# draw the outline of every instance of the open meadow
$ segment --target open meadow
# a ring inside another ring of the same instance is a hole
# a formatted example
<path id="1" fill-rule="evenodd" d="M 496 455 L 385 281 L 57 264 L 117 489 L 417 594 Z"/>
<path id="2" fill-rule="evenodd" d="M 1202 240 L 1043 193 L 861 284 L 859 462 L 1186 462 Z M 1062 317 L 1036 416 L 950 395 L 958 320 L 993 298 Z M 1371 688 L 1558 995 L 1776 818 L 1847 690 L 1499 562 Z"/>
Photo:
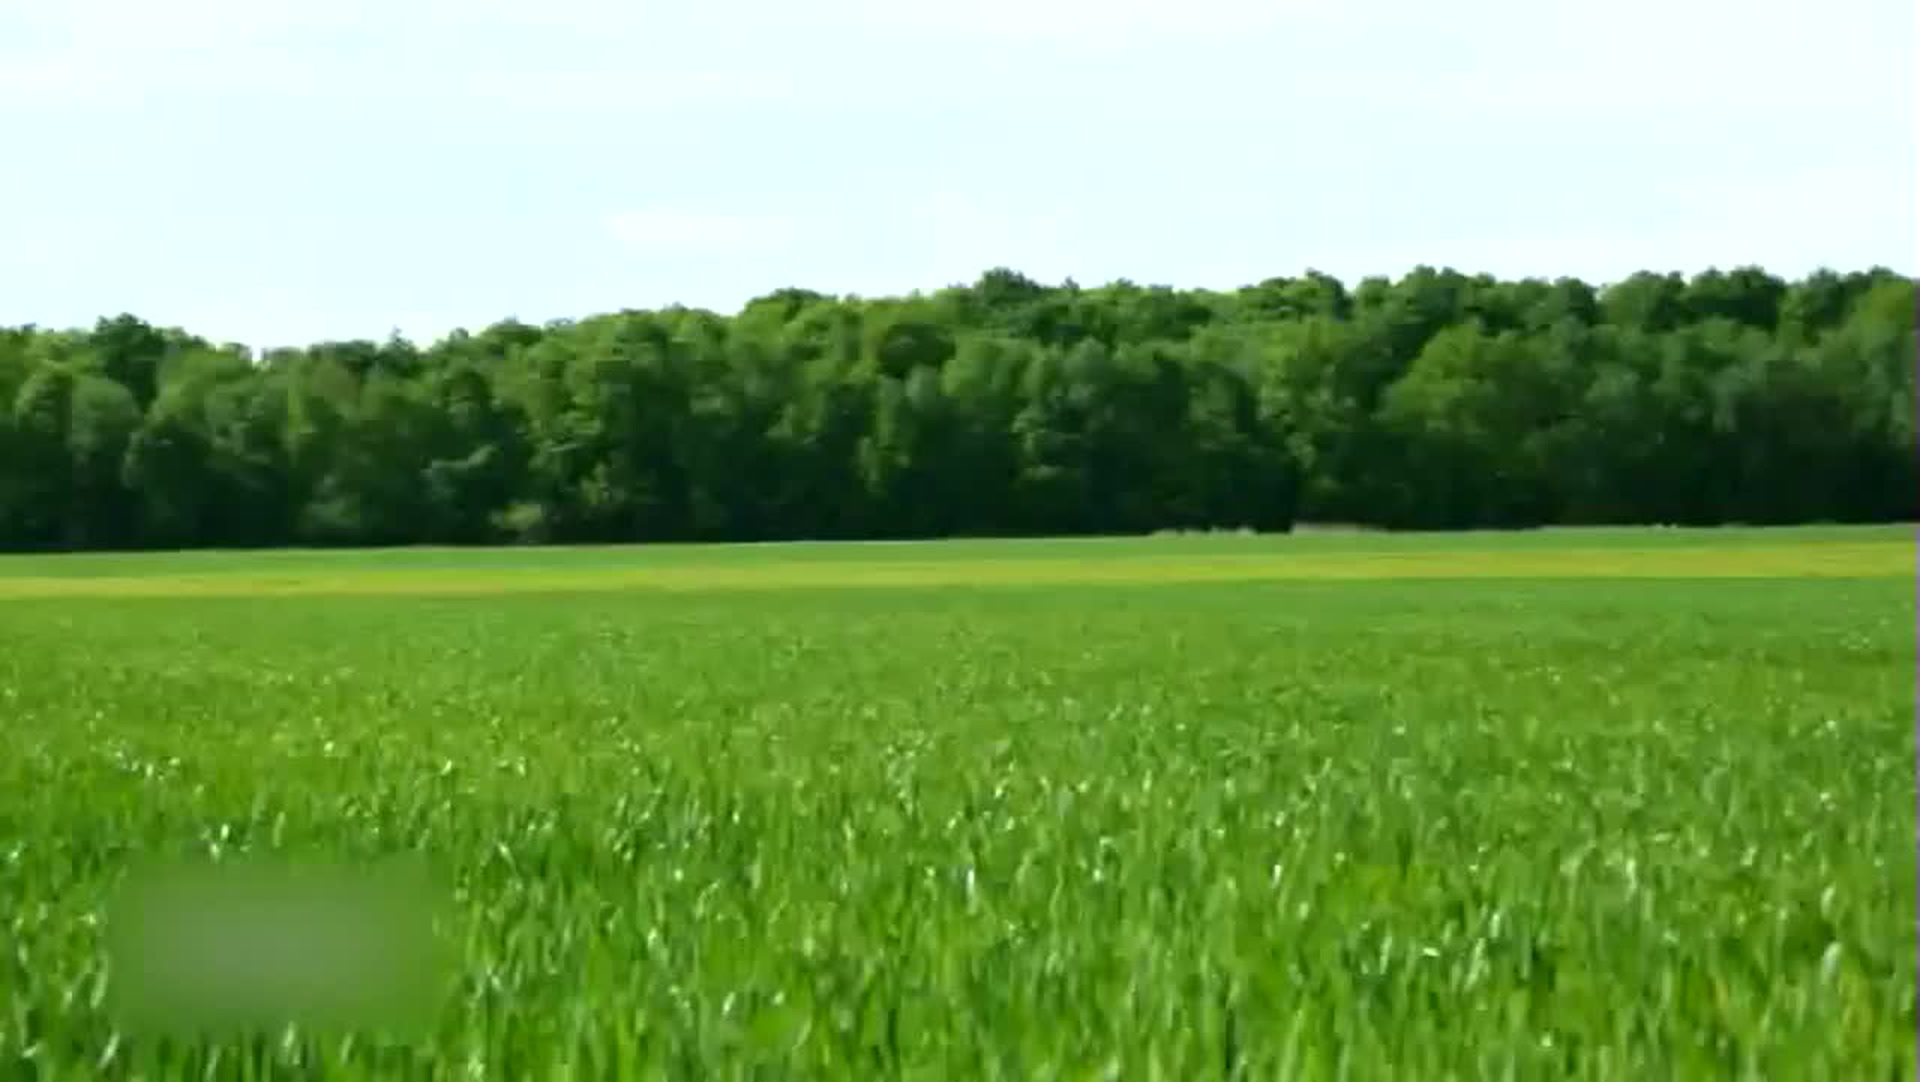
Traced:
<path id="1" fill-rule="evenodd" d="M 56 556 L 0 560 L 0 1079 L 374 1078 L 1461 1079 L 1913 1079 L 1916 1073 L 1915 546 L 1910 527 L 1769 530 L 1552 530 L 1519 534 L 1218 536 L 1118 540 Z M 124 1031 L 112 1012 L 106 907 L 129 870 L 149 860 L 220 866 L 253 856 L 372 866 L 408 854 L 432 869 L 451 961 L 424 1037 L 307 1030 L 184 1039 Z"/>

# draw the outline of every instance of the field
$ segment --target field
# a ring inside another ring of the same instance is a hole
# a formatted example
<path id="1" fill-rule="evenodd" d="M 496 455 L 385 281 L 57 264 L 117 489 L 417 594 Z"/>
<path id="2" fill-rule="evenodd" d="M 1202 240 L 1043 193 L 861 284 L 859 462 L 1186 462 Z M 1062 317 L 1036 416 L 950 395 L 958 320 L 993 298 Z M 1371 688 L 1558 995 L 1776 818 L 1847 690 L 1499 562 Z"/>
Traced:
<path id="1" fill-rule="evenodd" d="M 811 1078 L 1044 1079 L 1915 1078 L 1916 1003 L 1915 579 L 1911 529 L 1829 528 L 588 549 L 0 558 L 0 1078 Z M 224 866 L 251 855 L 371 866 L 404 853 L 422 857 L 443 889 L 452 968 L 426 1036 L 308 1030 L 182 1038 L 123 1031 L 111 1010 L 106 909 L 129 869 L 149 859 Z"/>

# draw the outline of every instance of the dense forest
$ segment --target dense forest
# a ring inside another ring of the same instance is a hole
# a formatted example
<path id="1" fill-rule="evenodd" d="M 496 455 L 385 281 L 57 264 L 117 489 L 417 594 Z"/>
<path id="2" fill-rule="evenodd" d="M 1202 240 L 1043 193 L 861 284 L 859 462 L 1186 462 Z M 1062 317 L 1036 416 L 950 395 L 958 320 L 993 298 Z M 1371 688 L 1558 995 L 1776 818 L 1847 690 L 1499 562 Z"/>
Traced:
<path id="1" fill-rule="evenodd" d="M 421 346 L 402 339 L 328 342 L 260 353 L 119 315 L 86 330 L 0 329 L 0 547 L 12 549 L 899 537 L 1140 532 L 1179 528 L 1285 529 L 1298 520 L 1399 528 L 1513 527 L 1554 523 L 1680 523 L 1912 520 L 1917 512 L 1915 283 L 1890 271 L 1820 272 L 1790 283 L 1754 267 L 1684 276 L 1644 272 L 1601 289 L 1570 279 L 1506 281 L 1422 267 L 1401 278 L 1344 283 L 1314 272 L 1225 292 L 1134 285 L 1046 286 L 1005 268 L 930 294 L 864 300 L 790 289 L 755 299 L 732 317 L 680 307 L 534 325 L 509 321 Z"/>

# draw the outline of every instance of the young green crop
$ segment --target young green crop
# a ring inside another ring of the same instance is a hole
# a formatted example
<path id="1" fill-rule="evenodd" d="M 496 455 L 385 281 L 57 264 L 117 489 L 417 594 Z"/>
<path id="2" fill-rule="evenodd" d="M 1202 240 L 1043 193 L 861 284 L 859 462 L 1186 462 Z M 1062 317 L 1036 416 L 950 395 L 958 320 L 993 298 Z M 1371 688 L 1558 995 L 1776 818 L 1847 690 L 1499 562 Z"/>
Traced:
<path id="1" fill-rule="evenodd" d="M 127 597 L 40 596 L 0 602 L 0 1078 L 1589 1078 L 1915 1078 L 1914 580 L 1873 562 L 1853 578 L 1478 579 L 1051 582 L 791 589 L 792 550 L 677 552 L 671 566 L 771 567 L 763 589 L 610 590 L 463 596 Z M 109 902 L 132 868 L 156 859 L 219 866 L 262 856 L 369 867 L 401 854 L 424 858 L 443 890 L 452 969 L 426 1038 L 302 1031 L 166 1041 L 116 1028 L 105 961 Z M 583 554 L 438 554 L 445 574 L 534 576 Z M 375 577 L 422 554 L 294 560 L 294 574 Z M 1032 544 L 929 547 L 922 561 L 1041 562 Z M 1157 542 L 1083 542 L 1061 567 L 1154 557 Z M 198 557 L 119 558 L 111 575 L 188 575 L 214 570 Z M 1842 533 L 1779 539 L 1785 548 L 1895 543 L 1894 533 Z M 1178 554 L 1208 561 L 1247 541 L 1176 541 Z M 810 556 L 857 570 L 914 556 Z M 12 571 L 46 580 L 59 560 Z M 647 565 L 643 549 L 603 565 Z"/>

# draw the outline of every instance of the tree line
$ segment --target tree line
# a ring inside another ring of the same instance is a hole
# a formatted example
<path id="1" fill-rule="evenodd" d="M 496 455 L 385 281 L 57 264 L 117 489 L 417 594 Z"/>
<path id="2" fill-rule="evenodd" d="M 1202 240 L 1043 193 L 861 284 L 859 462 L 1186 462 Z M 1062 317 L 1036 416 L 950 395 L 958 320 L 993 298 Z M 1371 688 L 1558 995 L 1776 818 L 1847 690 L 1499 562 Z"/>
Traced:
<path id="1" fill-rule="evenodd" d="M 397 336 L 255 352 L 121 315 L 84 330 L 0 328 L 0 549 L 585 542 L 1117 533 L 1186 528 L 1284 529 L 1299 520 L 1435 529 L 1563 524 L 1902 521 L 1916 518 L 1915 283 L 1890 271 L 1818 272 L 1791 283 L 1753 267 L 1693 275 L 1641 273 L 1601 289 L 1575 279 L 1507 281 L 1424 267 L 1399 278 L 1344 283 L 1315 271 L 1229 291 L 1039 283 L 1005 268 L 936 292 L 869 300 L 788 289 L 755 299 L 731 316 L 695 309 L 633 310 L 537 326 L 511 320 L 421 346 Z"/>

